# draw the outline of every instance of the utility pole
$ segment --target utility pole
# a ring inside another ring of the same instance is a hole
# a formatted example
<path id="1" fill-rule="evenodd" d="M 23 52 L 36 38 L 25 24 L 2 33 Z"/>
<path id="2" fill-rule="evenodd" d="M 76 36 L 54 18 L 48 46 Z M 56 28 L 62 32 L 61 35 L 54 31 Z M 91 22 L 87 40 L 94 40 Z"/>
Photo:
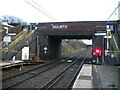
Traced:
<path id="1" fill-rule="evenodd" d="M 40 48 L 39 41 L 39 36 L 35 37 L 37 38 L 37 57 L 39 57 L 39 56 L 40 52 L 39 54 L 40 50 L 39 52 Z"/>
<path id="2" fill-rule="evenodd" d="M 118 20 L 120 20 L 120 0 L 118 4 L 119 5 L 118 10 Z"/>

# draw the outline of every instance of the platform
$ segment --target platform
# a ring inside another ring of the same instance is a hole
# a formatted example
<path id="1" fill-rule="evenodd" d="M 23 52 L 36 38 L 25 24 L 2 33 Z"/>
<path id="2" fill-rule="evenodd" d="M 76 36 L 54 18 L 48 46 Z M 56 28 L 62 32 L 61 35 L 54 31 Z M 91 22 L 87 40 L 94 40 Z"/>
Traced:
<path id="1" fill-rule="evenodd" d="M 82 68 L 78 76 L 77 77 L 77 78 L 73 86 L 73 90 L 79 88 L 88 88 L 86 89 L 90 88 L 88 89 L 92 88 L 92 65 L 88 64 L 85 64 Z"/>
<path id="2" fill-rule="evenodd" d="M 107 90 L 105 89 L 110 90 L 114 90 L 112 89 L 117 90 L 118 90 L 118 87 L 120 90 L 120 86 L 117 84 L 120 84 L 120 70 L 118 70 L 118 68 L 120 69 L 120 67 L 116 66 L 104 65 L 95 65 L 85 64 L 82 68 L 78 76 L 77 77 L 77 78 L 73 86 L 73 90 L 76 89 L 80 88 L 84 89 L 85 88 L 89 90 L 92 90 L 94 87 L 94 89 L 96 88 L 102 90 Z"/>
<path id="3" fill-rule="evenodd" d="M 103 65 L 93 65 L 92 68 L 93 83 L 94 88 L 107 89 L 113 89 L 117 90 L 118 88 L 118 84 L 119 78 L 118 80 L 118 75 L 119 69 L 118 71 L 118 66 Z"/>
<path id="4" fill-rule="evenodd" d="M 11 67 L 14 66 L 20 65 L 24 62 L 21 60 L 17 60 L 13 61 L 4 61 L 0 62 L 0 69 L 5 68 Z"/>

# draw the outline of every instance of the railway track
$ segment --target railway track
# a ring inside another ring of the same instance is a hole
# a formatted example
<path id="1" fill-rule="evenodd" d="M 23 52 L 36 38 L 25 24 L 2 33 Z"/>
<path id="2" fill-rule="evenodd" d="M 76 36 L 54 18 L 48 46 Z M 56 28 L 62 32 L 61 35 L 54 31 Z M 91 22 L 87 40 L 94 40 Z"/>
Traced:
<path id="1" fill-rule="evenodd" d="M 76 79 L 77 76 L 82 67 L 85 62 L 86 58 L 80 61 L 78 60 L 82 57 L 80 56 L 69 65 L 65 68 L 56 76 L 48 82 L 43 86 L 40 88 L 46 90 L 52 89 L 55 88 L 53 89 L 58 88 L 63 88 L 68 90 L 72 89 L 73 84 Z M 74 68 L 75 69 L 76 68 L 76 71 L 74 71 L 73 76 L 72 78 L 71 76 L 71 79 L 67 81 L 67 85 L 65 81 L 66 79 L 65 80 L 66 76 L 68 78 L 69 77 L 68 72 Z M 78 67 L 76 67 L 74 66 L 78 65 Z M 63 83 L 62 84 L 62 85 L 59 84 Z"/>
<path id="2" fill-rule="evenodd" d="M 74 77 L 73 76 L 71 80 L 70 78 L 69 84 L 67 84 L 67 88 L 71 88 L 73 81 L 74 83 L 75 78 L 80 70 L 85 61 L 85 60 L 86 59 L 82 60 L 82 62 L 79 60 L 82 56 L 82 54 L 75 60 L 71 63 L 65 62 L 75 56 L 79 56 L 78 55 L 79 54 L 74 55 L 64 60 L 58 61 L 60 62 L 52 63 L 43 67 L 37 68 L 33 70 L 28 71 L 24 73 L 17 75 L 13 77 L 12 77 L 2 80 L 2 83 L 3 89 L 18 88 L 22 88 L 20 87 L 27 88 L 42 88 L 40 89 L 45 88 L 55 88 L 60 81 L 65 79 L 62 78 L 65 78 L 69 69 L 69 68 L 73 67 L 77 68 L 73 75 Z M 35 86 L 34 85 L 35 83 L 39 84 Z M 81 67 L 78 67 L 79 65 Z M 32 83 L 33 85 L 30 84 Z M 77 67 L 75 67 L 76 65 Z M 26 84 L 27 82 L 27 86 Z M 40 83 L 37 83 L 38 82 Z"/>
<path id="3" fill-rule="evenodd" d="M 48 82 L 42 87 L 41 88 L 41 89 L 45 89 L 58 88 L 58 82 L 59 84 L 61 79 L 62 80 L 65 76 L 67 74 L 65 74 L 69 68 L 74 67 L 74 65 L 75 65 L 77 61 L 75 61 L 72 63 L 63 70 L 56 76 Z M 65 86 L 61 88 L 65 88 L 69 89 L 73 87 L 72 86 L 75 80 L 75 78 L 77 74 L 75 74 L 75 75 L 67 85 L 66 88 Z M 80 70 L 85 60 L 83 60 L 80 65 L 77 71 Z M 61 82 L 62 82 L 62 81 L 61 80 Z M 63 81 L 63 83 L 64 83 L 64 82 Z M 56 86 L 56 84 L 57 84 L 57 85 Z M 59 86 L 59 88 L 60 88 L 60 87 Z"/>
<path id="4" fill-rule="evenodd" d="M 3 89 L 7 89 L 12 88 L 12 87 L 21 83 L 27 80 L 36 76 L 41 73 L 45 72 L 45 71 L 50 69 L 60 64 L 60 61 L 59 63 L 57 62 L 53 62 L 48 64 L 47 64 L 36 68 L 25 72 L 19 74 L 14 76 L 10 77 L 7 78 L 2 80 L 2 87 Z"/>

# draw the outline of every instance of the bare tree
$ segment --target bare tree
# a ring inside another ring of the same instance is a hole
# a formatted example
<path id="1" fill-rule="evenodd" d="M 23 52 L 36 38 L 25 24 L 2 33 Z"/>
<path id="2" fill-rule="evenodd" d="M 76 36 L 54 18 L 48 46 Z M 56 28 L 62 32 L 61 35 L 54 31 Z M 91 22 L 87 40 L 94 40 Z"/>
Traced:
<path id="1" fill-rule="evenodd" d="M 13 16 L 9 15 L 4 15 L 3 17 L 2 15 L 1 21 L 4 22 L 9 23 L 7 24 L 15 23 L 26 24 L 28 23 L 24 21 L 18 17 Z"/>

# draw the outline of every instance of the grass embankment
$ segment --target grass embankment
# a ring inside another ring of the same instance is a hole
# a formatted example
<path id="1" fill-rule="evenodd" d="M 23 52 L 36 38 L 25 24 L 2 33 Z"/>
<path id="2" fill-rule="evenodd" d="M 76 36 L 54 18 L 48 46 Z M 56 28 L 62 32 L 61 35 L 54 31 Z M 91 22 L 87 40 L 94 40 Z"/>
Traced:
<path id="1" fill-rule="evenodd" d="M 81 41 L 73 41 L 69 40 L 67 41 L 63 40 L 62 43 L 62 56 L 66 56 L 76 52 L 81 52 L 79 51 L 84 50 L 88 47 Z"/>

